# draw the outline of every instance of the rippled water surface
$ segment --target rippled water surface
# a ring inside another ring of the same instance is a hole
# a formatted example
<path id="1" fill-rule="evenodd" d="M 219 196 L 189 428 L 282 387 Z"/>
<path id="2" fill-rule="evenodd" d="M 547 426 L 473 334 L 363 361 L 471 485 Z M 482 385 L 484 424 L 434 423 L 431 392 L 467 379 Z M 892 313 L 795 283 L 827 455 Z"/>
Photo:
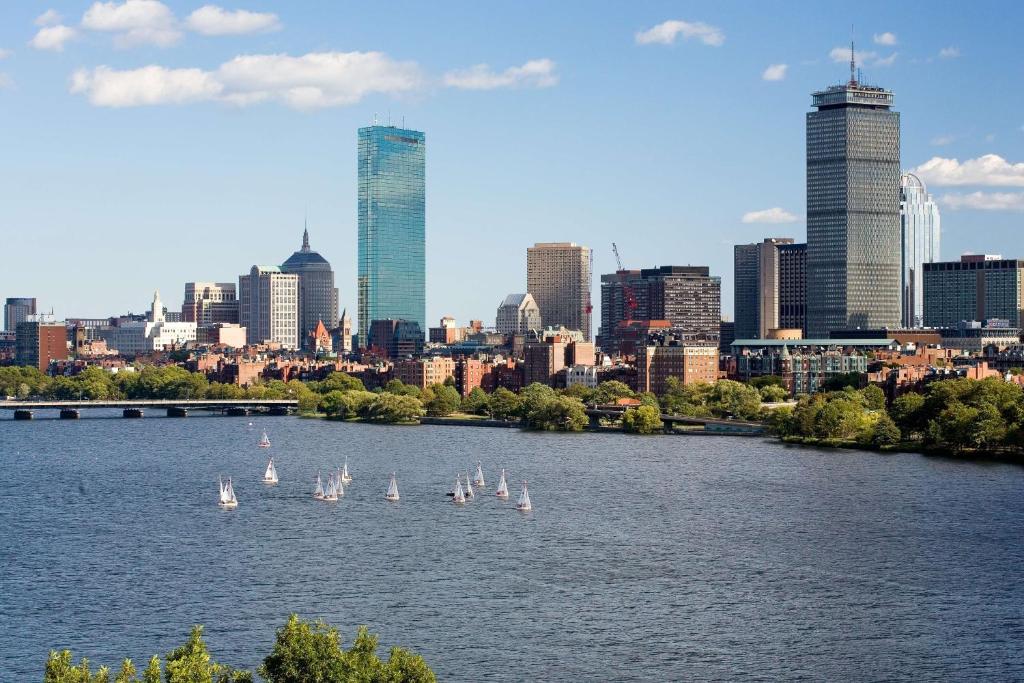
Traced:
<path id="1" fill-rule="evenodd" d="M 232 665 L 254 667 L 271 648 L 275 630 L 292 611 L 336 624 L 349 642 L 359 623 L 380 634 L 382 646 L 402 644 L 422 653 L 443 681 L 824 679 L 1007 680 L 1024 678 L 1024 469 L 1010 465 L 794 448 L 764 440 L 721 437 L 628 437 L 616 434 L 555 435 L 469 427 L 380 427 L 300 419 L 215 417 L 9 421 L 0 421 L 0 680 L 40 680 L 47 650 L 66 647 L 94 662 L 114 664 L 123 655 L 141 661 L 182 643 L 192 623 L 203 623 L 213 656 Z M 315 470 L 338 467 L 347 455 L 354 480 L 337 505 L 310 498 Z M 461 509 L 444 497 L 453 476 L 482 460 L 489 489 Z M 521 479 L 529 479 L 534 511 L 523 515 L 493 496 L 499 467 L 509 470 L 513 502 Z M 260 482 L 268 452 L 255 447 L 262 426 L 270 432 L 281 484 L 265 488 Z M 217 474 L 232 475 L 240 506 L 231 512 L 216 507 Z M 382 500 L 389 473 L 396 470 L 403 499 L 395 505 Z"/>

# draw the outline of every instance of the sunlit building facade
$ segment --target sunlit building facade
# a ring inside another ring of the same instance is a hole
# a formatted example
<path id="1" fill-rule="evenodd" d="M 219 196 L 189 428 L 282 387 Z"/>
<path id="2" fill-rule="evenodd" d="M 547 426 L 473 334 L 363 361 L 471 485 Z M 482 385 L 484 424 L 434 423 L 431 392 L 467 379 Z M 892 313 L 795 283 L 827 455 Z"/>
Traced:
<path id="1" fill-rule="evenodd" d="M 901 202 L 900 206 L 902 269 L 902 306 L 903 326 L 909 328 L 921 327 L 924 323 L 923 264 L 940 262 L 940 216 L 938 207 L 921 180 L 913 173 L 904 173 L 901 178 Z"/>

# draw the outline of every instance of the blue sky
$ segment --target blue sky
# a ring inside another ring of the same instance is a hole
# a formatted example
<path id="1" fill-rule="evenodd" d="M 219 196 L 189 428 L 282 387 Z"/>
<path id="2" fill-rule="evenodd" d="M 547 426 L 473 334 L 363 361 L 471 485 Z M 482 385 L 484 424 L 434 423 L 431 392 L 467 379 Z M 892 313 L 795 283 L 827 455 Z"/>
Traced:
<path id="1" fill-rule="evenodd" d="M 446 314 L 492 322 L 500 299 L 525 287 L 525 248 L 536 241 L 575 241 L 595 248 L 595 273 L 615 270 L 611 242 L 617 242 L 627 267 L 704 263 L 723 279 L 723 311 L 732 313 L 732 245 L 769 236 L 804 237 L 804 116 L 813 90 L 846 79 L 847 66 L 829 53 L 848 44 L 853 22 L 866 80 L 893 89 L 902 120 L 902 166 L 919 168 L 942 208 L 944 258 L 972 250 L 1021 257 L 1017 238 L 1024 211 L 1024 98 L 1020 86 L 1024 57 L 1017 46 L 1024 7 L 1016 3 L 859 2 L 851 3 L 351 2 L 274 2 L 251 0 L 200 9 L 203 2 L 139 0 L 97 2 L 4 2 L 0 19 L 0 228 L 3 238 L 0 296 L 36 296 L 59 316 L 98 316 L 145 308 L 155 287 L 176 308 L 186 280 L 235 280 L 254 263 L 279 263 L 298 247 L 307 212 L 312 242 L 337 271 L 342 305 L 355 309 L 356 225 L 356 129 L 377 117 L 427 132 L 428 321 Z M 743 222 L 746 214 L 788 222 Z"/>

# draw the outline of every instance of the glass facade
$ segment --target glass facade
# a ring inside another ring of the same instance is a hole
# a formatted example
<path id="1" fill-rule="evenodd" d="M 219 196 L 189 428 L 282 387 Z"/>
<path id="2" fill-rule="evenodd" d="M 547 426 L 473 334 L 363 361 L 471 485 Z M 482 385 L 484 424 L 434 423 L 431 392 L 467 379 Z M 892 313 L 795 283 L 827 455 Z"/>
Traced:
<path id="1" fill-rule="evenodd" d="M 923 317 L 925 327 L 954 328 L 964 321 L 1006 320 L 1012 328 L 1020 327 L 1024 322 L 1024 261 L 981 255 L 966 255 L 956 262 L 923 263 Z"/>
<path id="2" fill-rule="evenodd" d="M 425 293 L 425 134 L 421 132 L 394 127 L 377 125 L 358 129 L 358 327 L 360 340 L 366 339 L 370 321 L 390 319 L 415 321 L 421 330 L 426 330 Z"/>
<path id="3" fill-rule="evenodd" d="M 922 327 L 924 323 L 923 264 L 940 261 L 940 217 L 938 207 L 920 179 L 911 173 L 904 173 L 901 180 L 902 310 L 904 326 L 908 328 Z"/>
<path id="4" fill-rule="evenodd" d="M 810 337 L 827 337 L 830 332 L 838 329 L 897 327 L 901 318 L 900 196 L 900 121 L 898 112 L 891 111 L 892 92 L 852 80 L 847 84 L 834 86 L 812 95 L 817 111 L 809 112 L 806 119 L 807 189 L 807 332 Z"/>

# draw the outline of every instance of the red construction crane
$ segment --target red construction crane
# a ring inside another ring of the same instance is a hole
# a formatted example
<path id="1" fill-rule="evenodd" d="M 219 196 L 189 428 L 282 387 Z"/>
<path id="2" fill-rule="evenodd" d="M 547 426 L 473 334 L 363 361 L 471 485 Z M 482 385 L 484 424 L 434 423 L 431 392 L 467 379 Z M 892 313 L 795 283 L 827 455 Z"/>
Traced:
<path id="1" fill-rule="evenodd" d="M 616 243 L 612 242 L 612 246 L 619 271 L 626 311 L 625 319 L 631 320 L 634 312 L 638 305 L 632 287 L 623 275 L 625 271 L 620 256 Z"/>

